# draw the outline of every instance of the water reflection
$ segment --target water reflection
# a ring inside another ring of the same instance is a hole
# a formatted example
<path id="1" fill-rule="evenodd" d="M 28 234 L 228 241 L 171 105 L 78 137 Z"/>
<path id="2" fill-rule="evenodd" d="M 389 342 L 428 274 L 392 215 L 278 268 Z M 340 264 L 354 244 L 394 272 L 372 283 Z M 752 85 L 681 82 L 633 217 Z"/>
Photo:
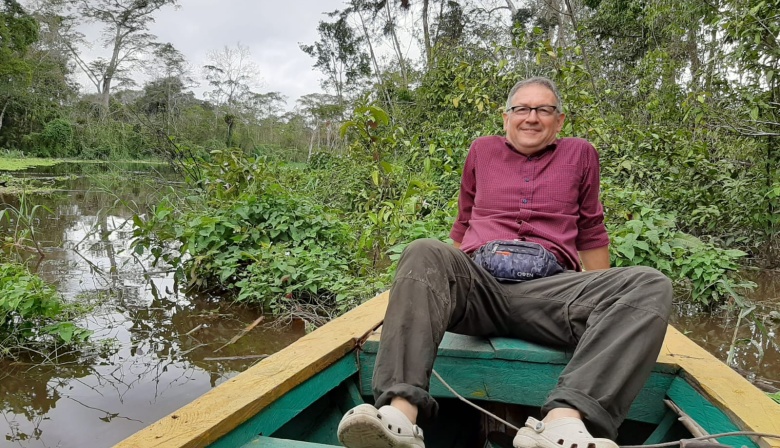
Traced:
<path id="1" fill-rule="evenodd" d="M 0 446 L 25 446 L 97 447 L 110 446 L 196 398 L 213 387 L 252 365 L 258 359 L 246 356 L 274 353 L 304 334 L 303 325 L 291 325 L 282 329 L 259 326 L 232 344 L 219 349 L 259 317 L 258 311 L 227 304 L 213 298 L 188 296 L 177 292 L 177 286 L 165 269 L 149 270 L 148 260 L 139 259 L 128 250 L 132 229 L 131 217 L 155 202 L 160 193 L 170 188 L 170 184 L 149 171 L 119 174 L 101 165 L 70 165 L 73 170 L 57 167 L 58 172 L 24 172 L 23 176 L 46 180 L 56 189 L 55 193 L 41 196 L 29 195 L 24 200 L 45 206 L 54 213 L 38 215 L 37 233 L 46 255 L 42 260 L 32 254 L 27 260 L 46 280 L 54 284 L 67 300 L 92 307 L 92 311 L 82 325 L 94 331 L 95 346 L 88 352 L 60 356 L 57 365 L 38 366 L 35 359 L 0 362 L 0 407 L 6 426 Z M 86 172 L 88 177 L 51 178 L 52 174 Z M 19 197 L 4 195 L 0 203 L 19 207 Z"/>
<path id="2" fill-rule="evenodd" d="M 780 273 L 773 271 L 752 271 L 744 274 L 759 285 L 749 299 L 757 306 L 754 311 L 740 320 L 739 309 L 708 314 L 702 314 L 692 307 L 680 306 L 677 313 L 672 316 L 672 323 L 689 337 L 724 362 L 728 359 L 732 345 L 734 346 L 733 367 L 758 386 L 768 391 L 780 390 L 780 345 L 778 338 L 780 323 L 776 316 L 780 306 Z"/>

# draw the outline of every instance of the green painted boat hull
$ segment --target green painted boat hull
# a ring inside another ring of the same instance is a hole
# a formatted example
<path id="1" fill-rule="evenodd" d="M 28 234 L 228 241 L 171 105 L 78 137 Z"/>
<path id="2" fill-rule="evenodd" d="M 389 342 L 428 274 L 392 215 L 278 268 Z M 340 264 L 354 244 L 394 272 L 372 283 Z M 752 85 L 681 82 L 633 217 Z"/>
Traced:
<path id="1" fill-rule="evenodd" d="M 537 417 L 538 409 L 554 386 L 570 355 L 566 352 L 506 338 L 482 339 L 447 333 L 441 346 L 434 368 L 444 380 L 462 396 L 503 416 L 519 427 L 529 414 Z M 372 402 L 371 380 L 378 344 L 376 340 L 369 341 L 282 396 L 260 412 L 209 446 L 213 448 L 242 447 L 309 447 L 338 445 L 336 429 L 341 416 L 351 407 L 364 402 Z M 712 404 L 678 366 L 658 364 L 631 408 L 627 420 L 620 429 L 619 444 L 648 444 L 690 438 L 691 434 L 678 420 L 678 415 L 663 402 L 669 399 L 702 426 L 709 434 L 738 431 L 738 427 L 719 407 Z M 445 447 L 504 446 L 511 444 L 512 430 L 494 422 L 453 396 L 441 382 L 433 378 L 430 391 L 440 404 L 440 416 L 434 421 L 421 423 L 426 435 L 426 446 L 430 448 Z M 724 445 L 736 447 L 759 447 L 748 437 L 729 437 L 718 440 Z"/>

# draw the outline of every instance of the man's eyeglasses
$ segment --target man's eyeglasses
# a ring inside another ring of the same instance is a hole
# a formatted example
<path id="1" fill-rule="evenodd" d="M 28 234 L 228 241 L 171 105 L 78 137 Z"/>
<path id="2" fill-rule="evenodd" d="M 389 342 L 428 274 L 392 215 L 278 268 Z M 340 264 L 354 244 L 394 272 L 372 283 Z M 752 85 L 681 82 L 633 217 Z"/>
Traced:
<path id="1" fill-rule="evenodd" d="M 531 111 L 536 111 L 538 116 L 543 117 L 549 117 L 556 113 L 557 109 L 556 106 L 548 105 L 543 105 L 535 107 L 521 106 L 514 106 L 507 109 L 507 112 L 512 114 L 516 116 L 523 117 L 530 115 Z"/>

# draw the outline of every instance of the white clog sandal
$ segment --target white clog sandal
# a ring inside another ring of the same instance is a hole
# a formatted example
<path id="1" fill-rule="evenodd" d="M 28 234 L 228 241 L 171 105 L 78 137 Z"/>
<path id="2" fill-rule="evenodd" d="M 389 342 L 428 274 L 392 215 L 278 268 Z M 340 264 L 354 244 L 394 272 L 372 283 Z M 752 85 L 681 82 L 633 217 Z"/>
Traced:
<path id="1" fill-rule="evenodd" d="M 338 439 L 345 447 L 352 448 L 424 448 L 423 431 L 416 425 L 412 424 L 408 418 L 399 410 L 389 405 L 383 406 L 379 409 L 369 404 L 361 404 L 347 412 L 342 419 L 338 427 Z"/>
<path id="2" fill-rule="evenodd" d="M 518 448 L 618 448 L 617 443 L 605 438 L 594 438 L 587 430 L 583 422 L 576 418 L 563 418 L 547 423 L 528 417 L 524 427 L 519 430 L 513 441 L 513 447 Z"/>

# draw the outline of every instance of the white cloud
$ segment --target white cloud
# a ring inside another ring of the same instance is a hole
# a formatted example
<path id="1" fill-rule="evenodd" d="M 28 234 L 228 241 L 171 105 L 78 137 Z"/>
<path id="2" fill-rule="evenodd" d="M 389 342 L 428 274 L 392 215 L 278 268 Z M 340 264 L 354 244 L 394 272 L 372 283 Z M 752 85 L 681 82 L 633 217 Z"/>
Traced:
<path id="1" fill-rule="evenodd" d="M 300 49 L 299 43 L 312 44 L 319 39 L 317 28 L 320 21 L 333 21 L 326 13 L 345 8 L 345 0 L 292 0 L 282 1 L 260 0 L 180 0 L 180 7 L 166 6 L 154 14 L 155 21 L 150 27 L 150 32 L 156 35 L 159 42 L 170 43 L 185 56 L 192 69 L 192 76 L 202 84 L 192 89 L 201 97 L 210 88 L 202 78 L 202 67 L 208 63 L 208 53 L 226 46 L 235 48 L 238 43 L 250 49 L 252 59 L 259 68 L 260 74 L 255 90 L 261 93 L 276 91 L 287 97 L 288 108 L 293 108 L 299 96 L 324 91 L 320 86 L 321 73 L 312 67 L 314 60 Z M 406 58 L 419 57 L 419 50 L 411 32 L 415 18 L 413 13 L 399 15 L 399 31 Z M 85 59 L 91 60 L 98 56 L 108 57 L 108 50 L 100 48 L 98 43 L 100 27 L 93 24 L 80 28 L 95 45 L 92 49 L 84 49 Z M 374 37 L 374 50 L 381 62 L 395 57 L 389 40 Z M 94 92 L 95 88 L 81 72 L 77 74 L 79 81 L 87 92 Z M 141 85 L 146 78 L 139 72 L 135 78 Z"/>
<path id="2" fill-rule="evenodd" d="M 208 51 L 221 49 L 225 46 L 234 47 L 239 42 L 250 49 L 252 58 L 260 69 L 259 91 L 263 92 L 278 91 L 288 97 L 288 105 L 292 106 L 297 98 L 308 93 L 321 91 L 319 83 L 320 73 L 312 69 L 313 59 L 300 50 L 299 43 L 312 43 L 318 39 L 317 28 L 319 21 L 328 19 L 324 13 L 344 8 L 344 0 L 293 0 L 283 1 L 257 0 L 182 0 L 180 9 L 168 7 L 159 12 L 151 29 L 161 42 L 170 42 L 188 59 L 196 75 L 200 75 L 201 67 L 208 62 Z"/>
<path id="3" fill-rule="evenodd" d="M 311 44 L 318 39 L 317 26 L 320 21 L 329 19 L 325 13 L 344 8 L 344 0 L 293 0 L 281 1 L 259 0 L 181 0 L 179 8 L 168 6 L 155 13 L 155 21 L 150 27 L 150 32 L 157 36 L 159 42 L 169 42 L 184 55 L 191 66 L 194 76 L 202 85 L 194 90 L 201 95 L 208 88 L 201 78 L 201 69 L 208 61 L 208 51 L 218 50 L 226 46 L 233 47 L 240 43 L 250 49 L 252 59 L 260 68 L 259 92 L 278 91 L 287 97 L 290 108 L 301 95 L 322 91 L 319 81 L 321 74 L 312 67 L 314 60 L 300 50 L 299 43 Z M 97 42 L 100 28 L 94 25 L 82 27 L 88 39 Z M 98 43 L 84 54 L 89 60 L 99 55 L 107 56 L 107 50 L 101 50 Z M 94 88 L 82 73 L 77 76 L 85 91 L 93 92 Z M 141 74 L 135 79 L 143 79 Z"/>

